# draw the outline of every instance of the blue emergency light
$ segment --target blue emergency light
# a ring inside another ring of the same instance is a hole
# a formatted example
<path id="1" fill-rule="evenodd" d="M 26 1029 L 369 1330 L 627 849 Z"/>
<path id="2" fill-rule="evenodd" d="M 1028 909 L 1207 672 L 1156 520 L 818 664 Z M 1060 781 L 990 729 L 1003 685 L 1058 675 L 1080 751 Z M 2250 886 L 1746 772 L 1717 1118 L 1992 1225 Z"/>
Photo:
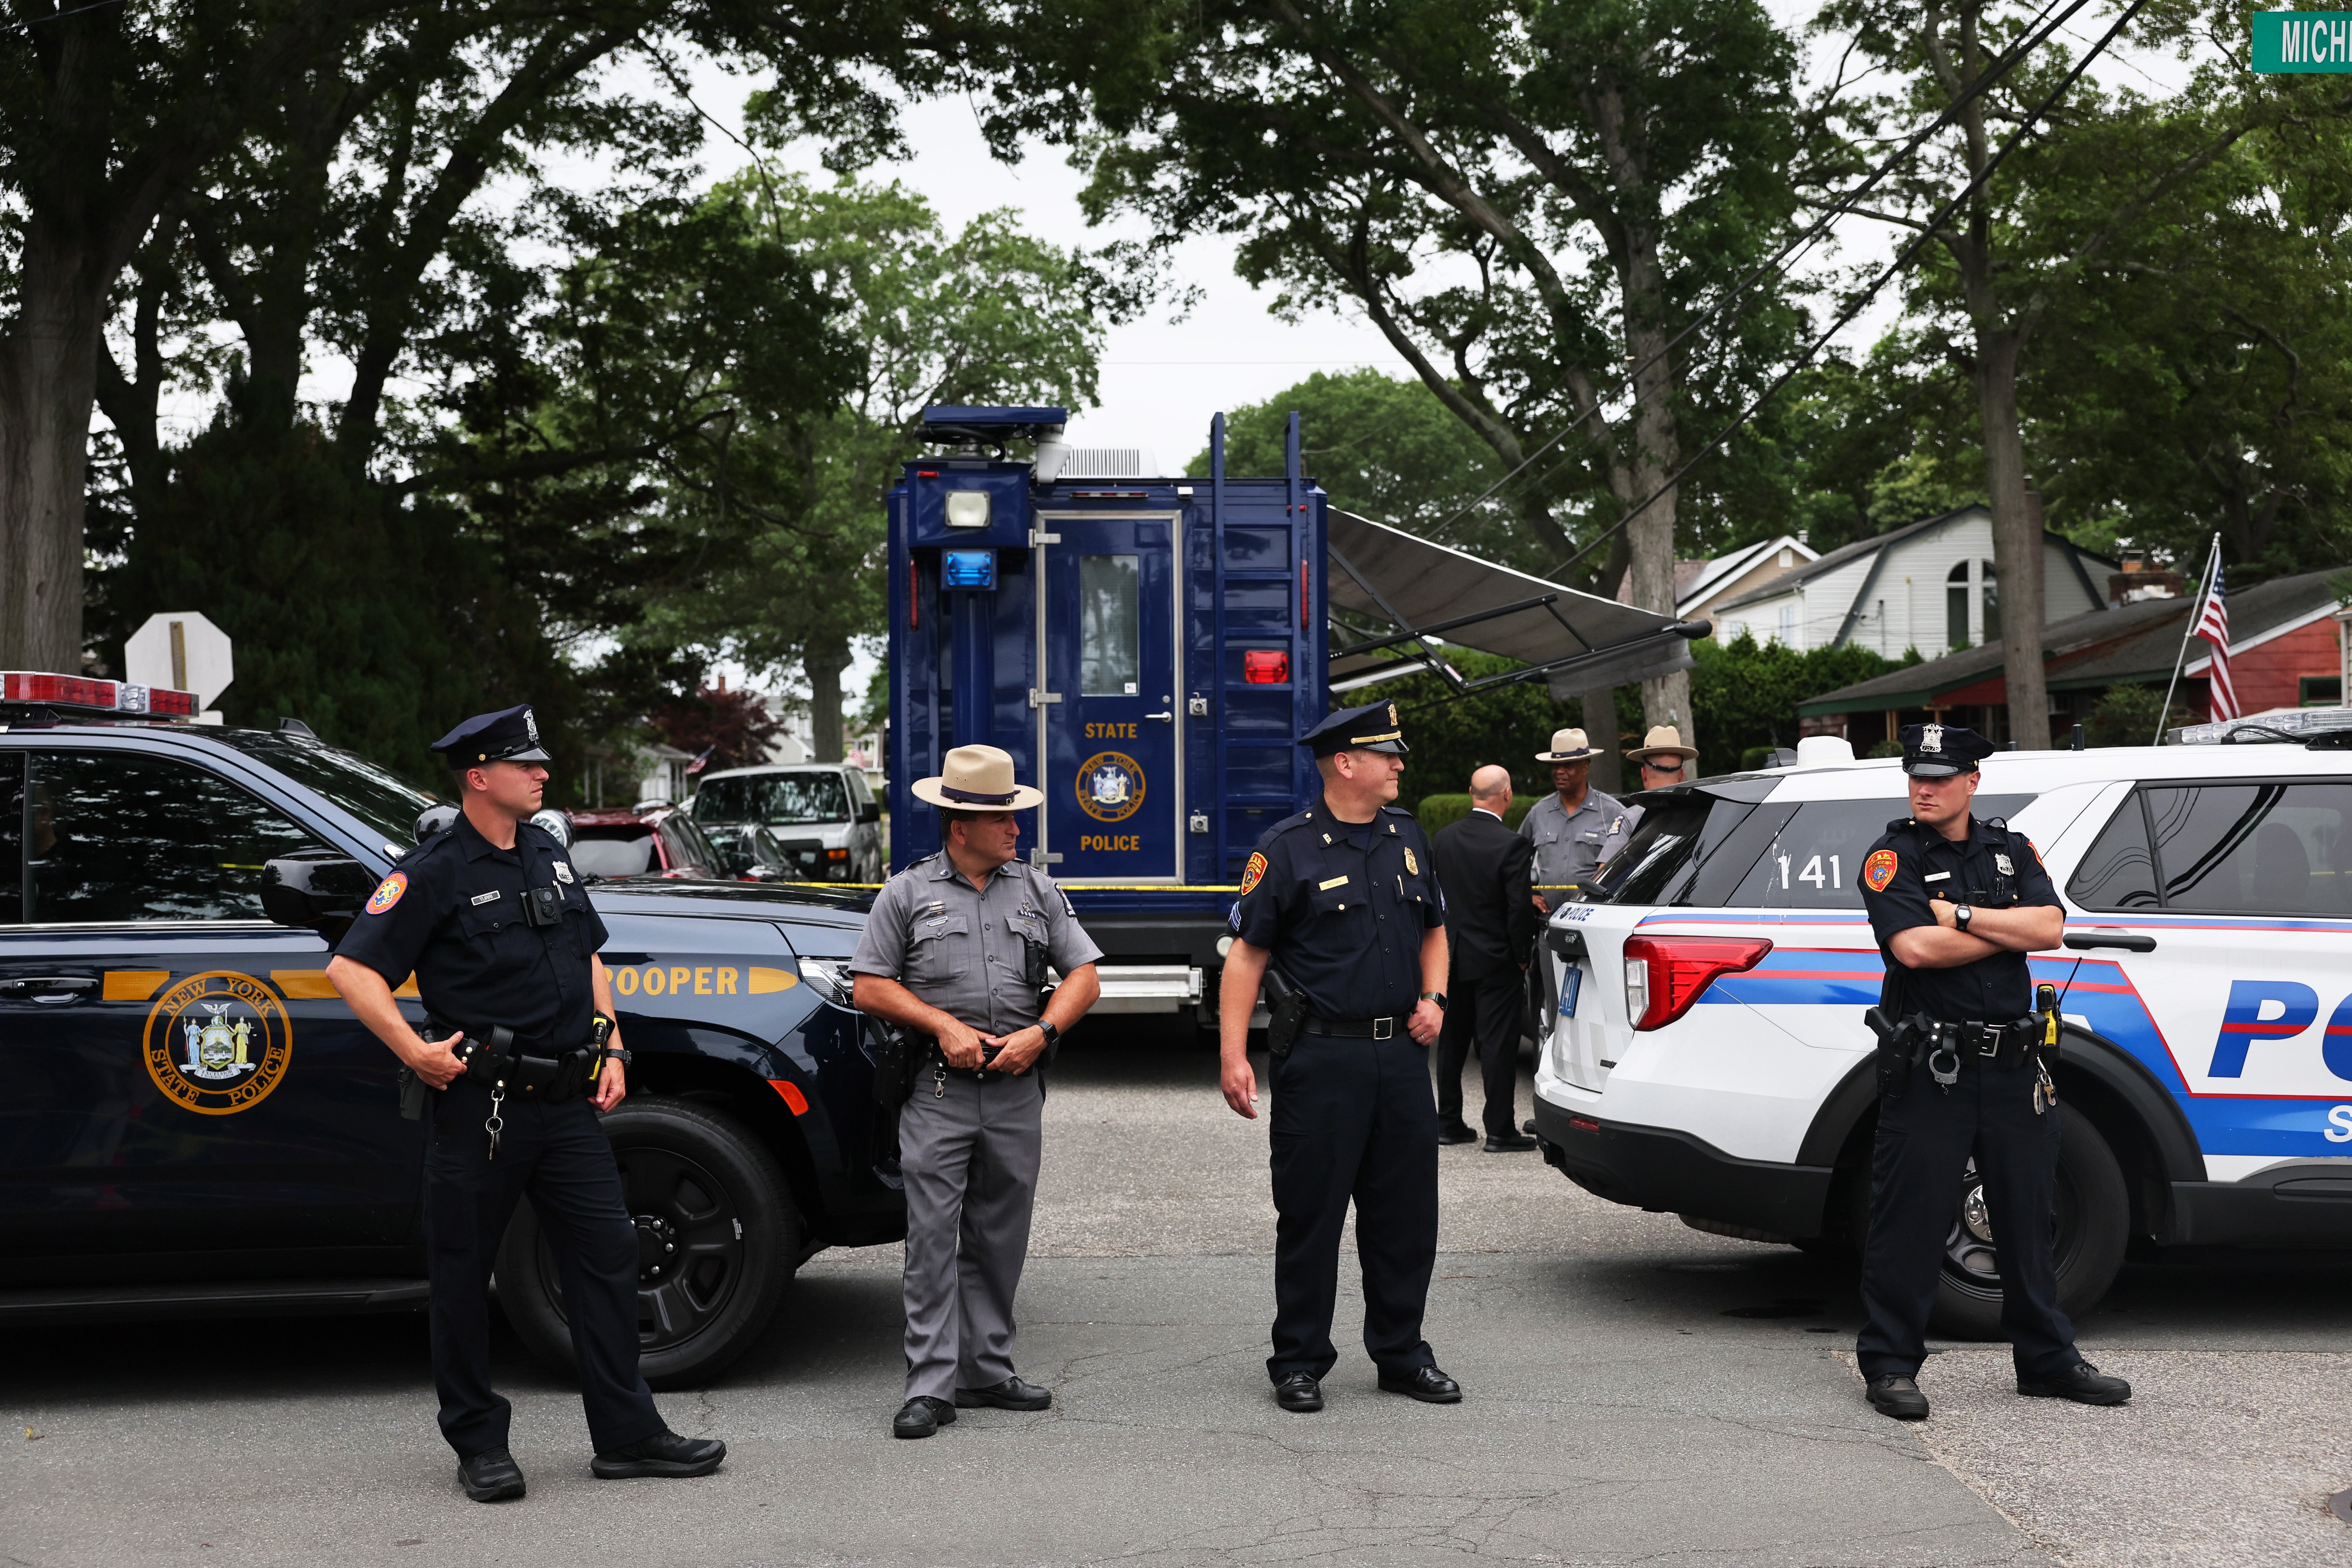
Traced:
<path id="1" fill-rule="evenodd" d="M 958 550 L 942 552 L 942 585 L 950 590 L 993 591 L 997 585 L 996 558 L 993 550 Z"/>

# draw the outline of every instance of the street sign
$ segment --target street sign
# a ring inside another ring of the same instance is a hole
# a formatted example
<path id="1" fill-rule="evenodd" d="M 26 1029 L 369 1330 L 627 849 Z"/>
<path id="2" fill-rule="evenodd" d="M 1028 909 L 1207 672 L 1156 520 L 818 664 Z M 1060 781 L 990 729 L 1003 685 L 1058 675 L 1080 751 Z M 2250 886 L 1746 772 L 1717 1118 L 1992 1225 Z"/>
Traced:
<path id="1" fill-rule="evenodd" d="M 125 643 L 125 660 L 127 679 L 136 684 L 195 691 L 200 706 L 208 709 L 235 679 L 231 638 L 199 612 L 164 612 L 151 616 Z"/>
<path id="2" fill-rule="evenodd" d="M 2284 13 L 2256 13 L 2252 17 L 2252 69 L 2257 73 L 2352 73 L 2352 12 L 2294 11 Z"/>

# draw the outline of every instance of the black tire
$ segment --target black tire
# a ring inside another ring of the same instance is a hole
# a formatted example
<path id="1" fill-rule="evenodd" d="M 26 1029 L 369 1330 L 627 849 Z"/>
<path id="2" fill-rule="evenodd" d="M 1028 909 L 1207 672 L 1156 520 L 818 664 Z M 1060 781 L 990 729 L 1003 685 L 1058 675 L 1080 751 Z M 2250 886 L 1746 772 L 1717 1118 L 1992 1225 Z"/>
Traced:
<path id="1" fill-rule="evenodd" d="M 2123 1171 L 2104 1135 L 2069 1103 L 2056 1107 L 2061 1119 L 2061 1145 L 2056 1182 L 2057 1229 L 2055 1249 L 2059 1305 L 2072 1318 L 2090 1310 L 2105 1295 L 2120 1268 L 2128 1238 L 2129 1200 Z M 2000 1339 L 2000 1288 L 1997 1257 L 1991 1247 L 1971 1163 L 1958 1212 L 1946 1243 L 1932 1326 L 1946 1337 L 1981 1340 Z"/>
<path id="2" fill-rule="evenodd" d="M 774 1154 L 725 1112 L 678 1099 L 632 1098 L 603 1120 L 620 1167 L 625 1199 L 638 1235 L 640 1369 L 653 1388 L 688 1386 L 709 1380 L 748 1349 L 766 1328 L 797 1266 L 805 1227 Z M 536 1358 L 568 1372 L 575 1365 L 557 1264 L 528 1201 L 520 1205 L 502 1244 L 496 1272 L 499 1300 L 510 1323 Z"/>

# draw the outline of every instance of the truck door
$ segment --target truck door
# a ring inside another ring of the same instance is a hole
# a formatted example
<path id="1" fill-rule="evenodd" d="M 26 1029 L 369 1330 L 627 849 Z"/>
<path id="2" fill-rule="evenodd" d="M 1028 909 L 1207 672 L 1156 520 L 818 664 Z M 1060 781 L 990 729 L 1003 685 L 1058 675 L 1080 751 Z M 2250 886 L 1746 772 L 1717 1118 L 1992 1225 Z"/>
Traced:
<path id="1" fill-rule="evenodd" d="M 1121 884 L 1179 879 L 1181 816 L 1181 723 L 1178 696 L 1176 520 L 1171 514 L 1079 517 L 1041 512 L 1040 529 L 1059 541 L 1039 546 L 1044 568 L 1039 661 L 1058 700 L 1039 705 L 1040 749 L 1045 759 L 1043 845 L 1052 874 L 1064 880 Z"/>

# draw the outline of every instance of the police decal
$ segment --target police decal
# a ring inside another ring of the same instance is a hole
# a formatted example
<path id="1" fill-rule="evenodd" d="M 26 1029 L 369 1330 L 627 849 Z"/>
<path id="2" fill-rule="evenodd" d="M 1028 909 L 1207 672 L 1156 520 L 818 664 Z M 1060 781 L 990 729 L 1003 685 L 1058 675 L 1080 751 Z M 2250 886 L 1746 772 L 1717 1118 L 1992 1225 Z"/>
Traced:
<path id="1" fill-rule="evenodd" d="M 1898 858 L 1895 851 L 1888 848 L 1879 848 L 1866 858 L 1863 870 L 1864 883 L 1872 892 L 1883 892 L 1891 882 L 1898 868 Z"/>
<path id="2" fill-rule="evenodd" d="M 209 972 L 186 977 L 163 994 L 149 1014 L 142 1044 L 148 1074 L 165 1096 L 184 1109 L 203 1115 L 229 1115 L 260 1103 L 282 1080 L 290 1062 L 290 1025 L 282 1004 L 261 980 L 236 972 Z"/>
<path id="3" fill-rule="evenodd" d="M 394 870 L 386 877 L 370 898 L 365 905 L 366 912 L 378 915 L 388 912 L 398 903 L 408 885 L 408 877 L 404 871 Z"/>
<path id="4" fill-rule="evenodd" d="M 1264 854 L 1253 852 L 1246 864 L 1240 886 L 1240 893 L 1245 897 L 1258 885 L 1267 868 L 1267 862 Z M 1238 912 L 1238 901 L 1234 909 Z"/>
<path id="5" fill-rule="evenodd" d="M 1078 769 L 1075 785 L 1078 803 L 1087 815 L 1099 822 L 1113 823 L 1124 820 L 1140 808 L 1146 791 L 1146 779 L 1140 764 L 1125 753 L 1106 751 L 1088 759 Z"/>

